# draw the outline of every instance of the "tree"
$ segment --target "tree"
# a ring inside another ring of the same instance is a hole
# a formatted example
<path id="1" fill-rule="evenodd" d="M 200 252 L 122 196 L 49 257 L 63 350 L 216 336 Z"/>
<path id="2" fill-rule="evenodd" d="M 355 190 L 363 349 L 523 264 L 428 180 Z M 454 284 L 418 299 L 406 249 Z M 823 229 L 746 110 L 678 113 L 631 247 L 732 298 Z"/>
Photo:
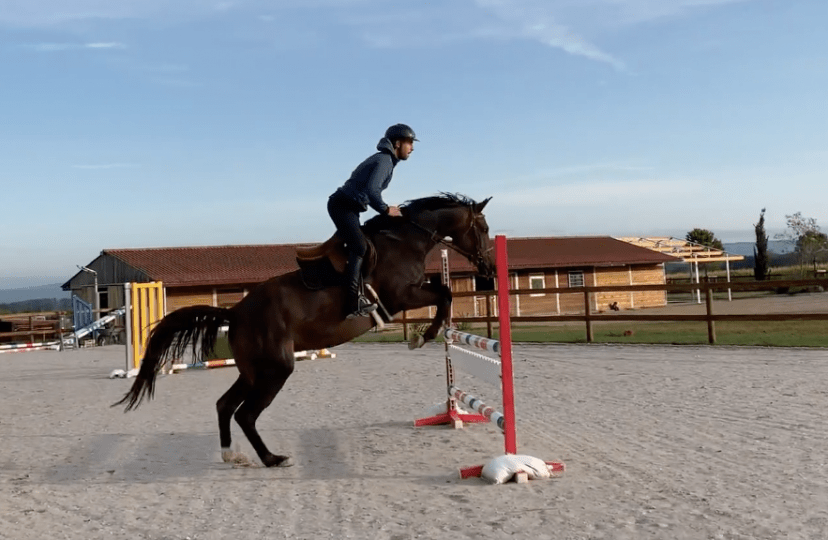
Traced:
<path id="1" fill-rule="evenodd" d="M 814 218 L 803 217 L 801 211 L 791 215 L 786 215 L 787 225 L 786 231 L 775 236 L 793 244 L 800 263 L 801 271 L 804 275 L 806 265 L 820 261 L 828 257 L 828 236 L 821 231 Z"/>
<path id="2" fill-rule="evenodd" d="M 685 239 L 690 242 L 714 249 L 723 251 L 724 247 L 721 241 L 715 237 L 714 233 L 706 229 L 694 228 L 693 230 L 687 233 Z"/>
<path id="3" fill-rule="evenodd" d="M 754 250 L 754 276 L 756 280 L 764 280 L 770 274 L 770 263 L 768 251 L 768 237 L 765 231 L 764 224 L 765 207 L 761 210 L 759 222 L 754 225 L 755 229 L 756 239 Z"/>
<path id="4" fill-rule="evenodd" d="M 805 263 L 812 261 L 822 261 L 828 254 L 828 234 L 817 231 L 807 231 L 797 239 L 796 248 L 796 252 Z"/>

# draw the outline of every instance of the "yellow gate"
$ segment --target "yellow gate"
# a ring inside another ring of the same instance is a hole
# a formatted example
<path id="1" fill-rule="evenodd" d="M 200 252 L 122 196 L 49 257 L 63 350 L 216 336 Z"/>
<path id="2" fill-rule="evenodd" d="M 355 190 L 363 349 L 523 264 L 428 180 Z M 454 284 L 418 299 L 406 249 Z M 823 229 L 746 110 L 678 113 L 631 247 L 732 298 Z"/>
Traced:
<path id="1" fill-rule="evenodd" d="M 126 323 L 127 337 L 127 370 L 138 368 L 145 353 L 148 337 L 151 330 L 165 316 L 165 307 L 163 285 L 161 281 L 148 283 L 125 283 L 125 298 L 127 319 Z"/>

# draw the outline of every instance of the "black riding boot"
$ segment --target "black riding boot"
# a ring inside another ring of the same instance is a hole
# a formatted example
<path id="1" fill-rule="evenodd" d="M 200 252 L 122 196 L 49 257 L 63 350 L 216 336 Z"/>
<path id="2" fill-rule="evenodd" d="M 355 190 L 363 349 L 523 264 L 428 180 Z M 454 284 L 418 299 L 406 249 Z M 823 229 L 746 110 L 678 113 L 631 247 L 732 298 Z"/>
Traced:
<path id="1" fill-rule="evenodd" d="M 373 311 L 377 309 L 377 305 L 371 302 L 362 294 L 361 287 L 361 271 L 363 258 L 349 253 L 347 266 L 345 272 L 346 283 L 345 284 L 345 313 L 347 318 L 351 318 L 359 316 L 367 316 Z"/>

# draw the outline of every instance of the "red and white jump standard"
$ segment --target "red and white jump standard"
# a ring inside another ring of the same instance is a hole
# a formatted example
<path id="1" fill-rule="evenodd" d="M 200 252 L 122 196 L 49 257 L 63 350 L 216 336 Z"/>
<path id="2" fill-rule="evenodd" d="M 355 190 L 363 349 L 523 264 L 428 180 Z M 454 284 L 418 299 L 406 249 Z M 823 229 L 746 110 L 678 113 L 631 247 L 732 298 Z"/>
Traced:
<path id="1" fill-rule="evenodd" d="M 517 446 L 513 376 L 509 296 L 508 265 L 505 236 L 499 235 L 495 239 L 497 274 L 497 304 L 500 334 L 500 341 L 482 337 L 448 328 L 443 332 L 446 343 L 446 360 L 448 399 L 445 412 L 434 416 L 415 420 L 415 427 L 448 424 L 455 428 L 462 428 L 464 423 L 491 422 L 503 430 L 505 455 L 517 455 Z M 455 367 L 470 375 L 484 380 L 502 389 L 503 414 L 455 386 L 454 375 Z M 480 465 L 460 469 L 461 478 L 480 476 L 484 467 Z M 544 462 L 551 475 L 560 475 L 564 470 L 564 464 L 559 462 Z M 459 343 L 500 355 L 500 360 L 463 348 Z M 443 282 L 449 285 L 448 258 L 445 249 L 443 255 Z M 479 414 L 462 414 L 458 409 L 458 401 L 475 410 Z M 526 475 L 516 474 L 516 481 L 526 481 Z"/>

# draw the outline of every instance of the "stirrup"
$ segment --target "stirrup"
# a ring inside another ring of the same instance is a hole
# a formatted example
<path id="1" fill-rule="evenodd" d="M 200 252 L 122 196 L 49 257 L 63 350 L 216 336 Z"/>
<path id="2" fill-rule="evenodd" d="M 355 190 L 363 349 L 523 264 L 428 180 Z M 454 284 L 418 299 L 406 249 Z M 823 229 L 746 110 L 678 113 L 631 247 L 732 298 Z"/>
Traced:
<path id="1" fill-rule="evenodd" d="M 370 302 L 364 295 L 359 295 L 357 302 L 357 308 L 354 312 L 347 315 L 346 318 L 351 319 L 357 317 L 366 317 L 368 316 L 377 309 L 377 304 Z"/>
<path id="2" fill-rule="evenodd" d="M 367 315 L 376 310 L 378 306 L 374 303 L 369 300 L 364 296 L 360 295 L 358 302 L 358 307 L 357 311 L 366 315 Z"/>

